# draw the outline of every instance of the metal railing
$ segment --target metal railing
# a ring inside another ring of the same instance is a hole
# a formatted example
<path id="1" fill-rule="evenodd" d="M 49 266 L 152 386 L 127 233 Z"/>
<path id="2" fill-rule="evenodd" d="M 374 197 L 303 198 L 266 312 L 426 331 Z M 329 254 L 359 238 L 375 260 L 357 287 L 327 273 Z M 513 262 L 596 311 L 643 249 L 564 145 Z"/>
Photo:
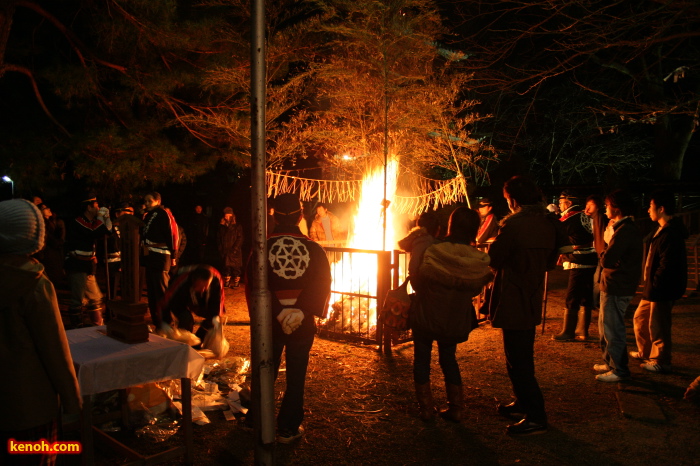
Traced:
<path id="1" fill-rule="evenodd" d="M 408 335 L 398 335 L 379 323 L 377 317 L 381 313 L 385 297 L 389 290 L 397 287 L 407 273 L 406 254 L 400 251 L 385 251 L 335 247 L 325 247 L 326 253 L 329 259 L 333 281 L 327 319 L 321 322 L 319 335 L 333 339 L 341 339 L 370 344 L 377 344 L 381 348 L 390 348 L 392 344 L 408 339 Z"/>

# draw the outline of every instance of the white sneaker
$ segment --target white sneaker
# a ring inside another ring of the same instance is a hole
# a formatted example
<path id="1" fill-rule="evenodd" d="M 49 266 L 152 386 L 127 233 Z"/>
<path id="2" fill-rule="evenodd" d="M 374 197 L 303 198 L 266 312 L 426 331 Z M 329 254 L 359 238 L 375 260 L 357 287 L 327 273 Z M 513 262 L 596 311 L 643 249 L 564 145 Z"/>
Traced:
<path id="1" fill-rule="evenodd" d="M 611 370 L 611 368 L 605 363 L 603 364 L 596 364 L 593 366 L 593 370 L 600 372 L 607 372 Z"/>
<path id="2" fill-rule="evenodd" d="M 640 365 L 641 368 L 651 372 L 664 373 L 672 372 L 670 366 L 661 365 L 654 361 L 649 360 Z"/>
<path id="3" fill-rule="evenodd" d="M 280 431 L 277 436 L 277 442 L 284 444 L 289 444 L 300 438 L 304 435 L 304 428 L 301 426 L 299 426 L 296 432 L 284 431 Z"/>
<path id="4" fill-rule="evenodd" d="M 596 379 L 602 382 L 618 382 L 626 380 L 629 377 L 623 377 L 616 375 L 611 369 L 611 371 L 601 374 L 596 375 Z"/>

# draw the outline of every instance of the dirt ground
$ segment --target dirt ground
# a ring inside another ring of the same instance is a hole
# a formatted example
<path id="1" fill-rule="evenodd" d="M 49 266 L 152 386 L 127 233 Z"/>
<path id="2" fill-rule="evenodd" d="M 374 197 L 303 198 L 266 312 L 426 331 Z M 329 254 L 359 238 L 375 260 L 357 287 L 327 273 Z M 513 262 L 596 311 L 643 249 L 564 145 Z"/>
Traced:
<path id="1" fill-rule="evenodd" d="M 700 407 L 682 399 L 686 386 L 700 374 L 700 347 L 697 336 L 700 325 L 700 297 L 683 298 L 674 309 L 674 372 L 662 375 L 643 371 L 634 359 L 629 362 L 634 377 L 626 384 L 612 384 L 595 381 L 592 365 L 601 362 L 597 342 L 552 342 L 551 335 L 560 331 L 566 273 L 558 270 L 551 274 L 548 313 L 543 335 L 538 331 L 535 350 L 537 376 L 546 400 L 550 426 L 545 434 L 512 439 L 504 433 L 508 421 L 495 412 L 497 402 L 510 400 L 511 388 L 506 372 L 500 331 L 485 323 L 473 331 L 468 342 L 458 345 L 458 358 L 464 382 L 467 411 L 466 420 L 457 425 L 439 419 L 430 425 L 419 421 L 412 380 L 412 343 L 396 345 L 390 355 L 379 353 L 377 347 L 317 338 L 311 353 L 306 389 L 305 436 L 294 445 L 276 445 L 275 456 L 277 464 L 392 465 L 428 464 L 529 465 L 593 464 L 598 465 L 688 465 L 700 463 Z M 208 412 L 211 424 L 194 426 L 196 465 L 240 465 L 254 463 L 254 436 L 241 427 L 240 420 L 226 421 L 222 411 Z M 250 336 L 243 289 L 226 290 L 229 319 L 225 332 L 231 346 L 228 356 L 250 357 Z M 441 373 L 434 353 L 432 369 L 433 389 L 437 404 L 446 404 Z M 113 452 L 98 450 L 97 464 L 121 464 L 125 461 Z M 628 349 L 635 349 L 631 320 L 638 297 L 628 309 Z M 147 441 L 123 434 L 138 449 L 162 448 L 163 444 L 149 446 Z M 274 388 L 279 402 L 284 386 L 283 373 Z M 597 338 L 596 314 L 591 325 L 592 335 Z M 176 444 L 182 437 L 175 435 L 164 444 Z"/>

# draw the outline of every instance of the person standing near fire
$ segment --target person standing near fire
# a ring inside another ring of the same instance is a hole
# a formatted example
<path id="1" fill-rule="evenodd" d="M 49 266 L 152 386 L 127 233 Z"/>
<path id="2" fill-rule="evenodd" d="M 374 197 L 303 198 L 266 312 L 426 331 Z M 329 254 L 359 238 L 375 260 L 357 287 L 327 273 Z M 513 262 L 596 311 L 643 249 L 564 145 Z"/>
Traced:
<path id="1" fill-rule="evenodd" d="M 224 287 L 238 288 L 243 267 L 242 248 L 244 238 L 242 226 L 236 220 L 236 216 L 231 207 L 224 208 L 224 215 L 219 224 L 217 234 L 217 242 L 218 250 L 223 262 Z"/>
<path id="2" fill-rule="evenodd" d="M 495 273 L 493 290 L 488 309 L 493 328 L 502 328 L 507 372 L 512 384 L 515 400 L 508 404 L 501 404 L 496 408 L 502 416 L 519 421 L 507 427 L 506 432 L 510 435 L 524 435 L 545 432 L 547 428 L 547 417 L 543 395 L 535 376 L 534 347 L 536 328 L 542 321 L 542 300 L 545 289 L 546 272 L 555 268 L 559 254 L 571 252 L 566 233 L 557 218 L 546 209 L 541 192 L 535 183 L 523 176 L 515 176 L 504 184 L 504 196 L 512 213 L 503 219 L 499 233 L 490 248 L 491 266 Z"/>
<path id="3" fill-rule="evenodd" d="M 648 212 L 651 220 L 658 223 L 659 228 L 648 236 L 645 242 L 648 246 L 647 257 L 643 268 L 644 284 L 641 300 L 635 312 L 633 320 L 637 351 L 629 352 L 630 356 L 644 361 L 640 367 L 650 372 L 665 373 L 671 372 L 672 352 L 672 311 L 675 301 L 682 298 L 686 290 L 688 276 L 687 254 L 685 243 L 688 233 L 681 218 L 676 216 L 676 201 L 673 193 L 664 190 L 655 192 L 651 195 Z"/>
<path id="4" fill-rule="evenodd" d="M 562 256 L 563 268 L 569 271 L 569 277 L 566 295 L 562 329 L 560 333 L 552 336 L 554 341 L 574 341 L 576 334 L 576 328 L 585 328 L 586 336 L 593 308 L 593 288 L 594 276 L 598 261 L 598 256 L 594 247 L 593 225 L 590 218 L 578 204 L 578 197 L 568 191 L 562 191 L 559 200 L 559 207 L 561 211 L 561 216 L 560 220 L 566 231 L 573 246 L 573 252 Z"/>
<path id="5" fill-rule="evenodd" d="M 276 227 L 273 234 L 267 238 L 268 260 L 268 287 L 271 293 L 273 356 L 276 378 L 278 374 L 283 351 L 286 359 L 286 387 L 277 418 L 278 442 L 288 444 L 301 437 L 305 431 L 301 425 L 304 417 L 304 390 L 310 350 L 313 344 L 316 331 L 315 317 L 325 317 L 330 293 L 331 277 L 329 261 L 322 247 L 302 234 L 298 226 L 303 214 L 300 200 L 296 194 L 288 193 L 279 196 L 274 200 Z M 252 428 L 256 414 L 252 409 L 246 417 L 246 425 Z M 251 300 L 249 283 L 246 283 L 246 297 L 250 306 Z M 248 275 L 251 273 L 252 261 L 248 262 Z"/>
<path id="6" fill-rule="evenodd" d="M 104 308 L 103 301 L 103 296 L 96 279 L 97 255 L 97 240 L 103 240 L 110 232 L 112 225 L 109 219 L 109 211 L 105 208 L 100 209 L 98 202 L 95 197 L 89 197 L 81 202 L 81 214 L 66 224 L 66 259 L 64 265 L 71 292 L 71 300 L 68 311 L 68 317 L 71 326 L 75 327 L 83 325 L 102 325 Z"/>
<path id="7" fill-rule="evenodd" d="M 498 219 L 493 211 L 493 205 L 489 198 L 484 197 L 478 201 L 477 205 L 475 210 L 479 213 L 480 219 L 480 223 L 476 238 L 477 245 L 481 245 L 487 243 L 492 242 L 499 230 L 499 223 Z"/>
<path id="8" fill-rule="evenodd" d="M 439 412 L 442 419 L 459 423 L 464 418 L 464 398 L 461 374 L 456 357 L 457 344 L 467 340 L 471 331 L 478 326 L 472 300 L 493 277 L 489 267 L 489 256 L 474 247 L 480 219 L 478 213 L 466 207 L 458 207 L 450 216 L 447 236 L 444 241 L 436 243 L 421 251 L 420 245 L 430 242 L 430 238 L 421 237 L 412 250 L 409 266 L 411 283 L 417 295 L 411 317 L 414 346 L 414 380 L 422 421 L 431 421 L 435 413 L 430 380 L 430 367 L 433 342 L 437 342 L 439 364 L 443 374 L 449 409 Z M 417 273 L 410 267 L 416 262 L 420 263 Z M 433 235 L 438 228 L 432 228 Z"/>
<path id="9" fill-rule="evenodd" d="M 162 322 L 156 311 L 158 303 L 164 296 L 169 283 L 169 272 L 171 268 L 176 266 L 177 262 L 176 258 L 179 244 L 179 233 L 178 226 L 172 214 L 162 206 L 161 195 L 155 191 L 144 196 L 145 213 L 142 234 L 142 250 L 141 263 L 145 269 L 148 303 L 149 310 L 155 327 L 159 328 Z M 165 323 L 170 323 L 170 315 L 163 316 Z"/>
<path id="10" fill-rule="evenodd" d="M 325 204 L 319 203 L 316 207 L 316 213 L 309 232 L 309 238 L 315 241 L 341 241 L 345 239 L 341 227 L 340 220 L 330 211 L 326 208 Z"/>
<path id="11" fill-rule="evenodd" d="M 40 211 L 28 200 L 15 199 L 0 202 L 0 371 L 5 379 L 0 388 L 0 399 L 4 400 L 0 419 L 0 464 L 13 465 L 40 464 L 52 465 L 56 463 L 56 454 L 47 452 L 40 454 L 14 454 L 8 443 L 12 439 L 16 442 L 44 442 L 50 445 L 59 440 L 61 412 L 65 422 L 69 418 L 77 420 L 81 409 L 81 396 L 67 339 L 62 323 L 55 290 L 45 273 L 42 265 L 30 257 L 43 247 L 45 225 Z"/>

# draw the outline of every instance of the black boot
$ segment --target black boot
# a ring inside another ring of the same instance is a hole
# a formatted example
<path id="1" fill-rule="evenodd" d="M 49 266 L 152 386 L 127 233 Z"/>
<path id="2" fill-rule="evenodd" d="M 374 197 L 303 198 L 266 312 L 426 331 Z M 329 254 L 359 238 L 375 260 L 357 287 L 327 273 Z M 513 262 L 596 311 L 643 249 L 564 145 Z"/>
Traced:
<path id="1" fill-rule="evenodd" d="M 577 322 L 577 310 L 573 309 L 565 309 L 563 320 L 563 327 L 561 333 L 552 337 L 553 340 L 560 341 L 573 341 L 575 336 L 575 329 Z"/>
<path id="2" fill-rule="evenodd" d="M 588 340 L 589 336 L 589 332 L 588 332 L 591 320 L 592 308 L 583 307 L 579 309 L 578 315 L 577 326 L 575 332 L 575 339 L 578 341 L 584 341 Z"/>
<path id="3" fill-rule="evenodd" d="M 240 277 L 236 277 L 238 276 L 234 277 L 233 282 L 231 286 L 233 288 L 238 288 L 240 283 Z"/>
<path id="4" fill-rule="evenodd" d="M 225 276 L 224 278 L 225 282 L 224 283 L 224 287 L 229 287 L 231 281 L 231 277 L 229 276 Z"/>

